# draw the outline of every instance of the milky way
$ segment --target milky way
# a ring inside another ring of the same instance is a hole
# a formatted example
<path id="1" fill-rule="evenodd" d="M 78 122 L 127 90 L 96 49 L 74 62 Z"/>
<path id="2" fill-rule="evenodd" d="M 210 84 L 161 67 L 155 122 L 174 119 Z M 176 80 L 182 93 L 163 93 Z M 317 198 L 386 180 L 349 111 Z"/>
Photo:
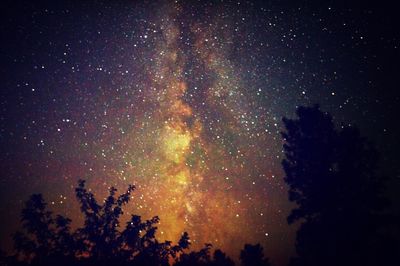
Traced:
<path id="1" fill-rule="evenodd" d="M 1 95 L 1 183 L 1 217 L 7 216 L 1 229 L 2 248 L 10 249 L 10 233 L 18 228 L 18 214 L 29 194 L 42 192 L 51 209 L 71 217 L 76 227 L 82 220 L 74 194 L 78 178 L 86 179 L 89 188 L 101 199 L 106 196 L 109 187 L 114 186 L 122 193 L 130 183 L 137 188 L 125 210 L 125 214 L 138 214 L 146 218 L 159 215 L 158 238 L 177 241 L 184 231 L 189 232 L 195 250 L 210 242 L 236 259 L 244 243 L 261 243 L 273 261 L 284 261 L 293 251 L 295 226 L 288 227 L 286 218 L 292 206 L 287 199 L 287 192 L 280 163 L 282 159 L 281 117 L 293 115 L 297 106 L 319 103 L 322 109 L 331 112 L 338 123 L 355 121 L 371 135 L 396 136 L 385 121 L 385 114 L 393 111 L 395 101 L 385 105 L 385 94 L 377 95 L 376 91 L 380 84 L 369 71 L 376 68 L 374 60 L 380 56 L 371 48 L 376 42 L 398 53 L 395 38 L 377 38 L 363 26 L 368 20 L 356 10 L 326 5 L 310 6 L 303 3 L 291 6 L 275 3 L 228 2 L 178 1 L 117 1 L 112 4 L 100 1 L 50 3 L 35 6 L 23 1 L 6 11 L 2 28 L 9 41 L 2 44 L 2 73 L 6 75 Z"/>
<path id="2" fill-rule="evenodd" d="M 277 169 L 273 169 L 272 148 L 278 144 L 266 127 L 273 119 L 265 115 L 265 109 L 254 101 L 235 66 L 228 57 L 232 44 L 231 36 L 232 26 L 230 20 L 219 17 L 206 24 L 184 20 L 190 24 L 183 29 L 182 8 L 178 5 L 164 5 L 155 15 L 150 25 L 140 37 L 145 42 L 151 42 L 151 48 L 141 71 L 143 79 L 134 79 L 141 84 L 138 97 L 142 97 L 141 109 L 135 108 L 131 116 L 137 121 L 129 132 L 124 133 L 118 149 L 126 166 L 119 169 L 114 176 L 137 184 L 140 197 L 136 202 L 138 209 L 134 210 L 144 215 L 157 214 L 161 217 L 160 237 L 176 241 L 185 230 L 190 232 L 194 246 L 198 248 L 205 243 L 212 243 L 218 247 L 223 247 L 232 253 L 247 241 L 266 243 L 273 227 L 264 222 L 268 216 L 282 211 L 277 207 L 269 207 L 269 191 L 278 189 L 285 198 L 283 190 L 279 188 L 279 181 L 272 181 Z"/>

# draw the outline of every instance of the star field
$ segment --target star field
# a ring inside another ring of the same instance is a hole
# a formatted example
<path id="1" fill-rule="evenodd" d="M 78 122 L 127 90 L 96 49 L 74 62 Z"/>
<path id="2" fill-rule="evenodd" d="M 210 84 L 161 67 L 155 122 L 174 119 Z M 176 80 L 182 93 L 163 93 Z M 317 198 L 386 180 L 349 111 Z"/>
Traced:
<path id="1" fill-rule="evenodd" d="M 117 3 L 73 1 L 43 4 L 21 3 L 9 8 L 2 30 L 6 37 L 1 50 L 3 81 L 0 102 L 1 179 L 2 217 L 8 214 L 1 231 L 2 246 L 9 249 L 10 233 L 17 228 L 18 212 L 29 194 L 41 192 L 52 209 L 66 214 L 79 224 L 79 208 L 74 197 L 74 188 L 79 178 L 83 178 L 98 198 L 105 197 L 108 187 L 113 186 L 122 191 L 132 182 L 138 188 L 125 212 L 139 214 L 146 218 L 156 215 L 160 217 L 159 238 L 177 241 L 184 230 L 189 232 L 195 249 L 208 242 L 236 257 L 243 244 L 260 242 L 273 260 L 280 261 L 292 253 L 295 228 L 287 226 L 286 217 L 293 206 L 289 203 L 281 166 L 282 155 L 281 120 L 283 116 L 293 116 L 296 106 L 319 103 L 323 110 L 330 111 L 338 122 L 355 122 L 387 150 L 398 131 L 389 125 L 386 114 L 395 112 L 398 95 L 376 93 L 382 85 L 393 86 L 380 73 L 389 68 L 380 61 L 387 53 L 398 54 L 399 40 L 396 36 L 376 36 L 374 14 L 367 6 L 357 9 L 327 5 L 315 6 L 302 3 L 290 6 L 273 1 L 267 4 L 237 1 L 204 2 L 200 1 L 121 1 Z M 386 47 L 383 54 L 377 47 Z M 388 151 L 387 161 L 392 160 Z"/>

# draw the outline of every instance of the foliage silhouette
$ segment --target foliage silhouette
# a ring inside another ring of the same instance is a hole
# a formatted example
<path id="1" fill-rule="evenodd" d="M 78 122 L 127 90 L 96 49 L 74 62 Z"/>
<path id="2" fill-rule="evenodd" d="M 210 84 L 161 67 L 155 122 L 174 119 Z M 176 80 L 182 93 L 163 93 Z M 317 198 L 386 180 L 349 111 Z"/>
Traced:
<path id="1" fill-rule="evenodd" d="M 253 245 L 249 244 L 245 244 L 244 248 L 241 252 L 240 255 L 241 265 L 244 266 L 270 266 L 269 260 L 268 258 L 264 258 L 263 249 L 260 244 Z"/>
<path id="2" fill-rule="evenodd" d="M 212 246 L 211 244 L 205 244 L 205 247 L 198 251 L 193 251 L 189 253 L 183 253 L 180 257 L 178 261 L 173 265 L 178 266 L 233 266 L 234 262 L 224 253 L 218 249 L 214 251 L 213 258 L 211 258 L 210 254 L 210 250 Z"/>
<path id="3" fill-rule="evenodd" d="M 390 254 L 384 254 L 381 247 L 388 241 L 380 241 L 379 228 L 383 225 L 385 218 L 380 212 L 387 203 L 381 195 L 385 180 L 376 173 L 378 161 L 378 154 L 374 147 L 365 138 L 361 137 L 358 129 L 352 126 L 342 126 L 340 130 L 336 130 L 330 115 L 321 111 L 317 105 L 313 107 L 301 107 L 297 109 L 297 119 L 282 119 L 287 130 L 282 133 L 285 142 L 284 147 L 286 158 L 282 163 L 286 175 L 285 180 L 289 186 L 289 200 L 297 203 L 297 208 L 292 211 L 288 218 L 289 225 L 295 222 L 303 222 L 297 234 L 296 247 L 298 257 L 291 260 L 291 265 L 391 265 Z"/>
<path id="4" fill-rule="evenodd" d="M 178 266 L 195 265 L 222 266 L 233 266 L 234 262 L 220 250 L 215 250 L 212 259 L 210 253 L 212 245 L 207 243 L 200 251 L 184 252 L 190 248 L 190 238 L 187 232 L 183 233 L 177 245 L 173 245 L 171 241 L 160 242 L 156 238 L 157 224 L 160 219 L 156 216 L 149 220 L 142 220 L 140 216 L 131 215 L 124 229 L 120 230 L 120 219 L 123 214 L 123 206 L 130 201 L 134 186 L 129 186 L 126 192 L 118 196 L 116 194 L 117 190 L 113 187 L 109 189 L 109 194 L 101 205 L 96 201 L 95 196 L 85 188 L 85 181 L 79 180 L 78 185 L 75 190 L 77 199 L 80 205 L 80 209 L 84 217 L 84 226 L 73 231 L 70 229 L 71 220 L 60 215 L 56 215 L 47 210 L 47 206 L 41 194 L 33 194 L 26 203 L 21 213 L 22 231 L 15 233 L 14 240 L 16 253 L 13 257 L 0 254 L 0 265 L 80 265 L 84 266 L 99 265 L 130 265 L 163 266 L 173 264 Z M 256 254 L 247 247 L 254 247 L 246 244 L 244 253 L 247 257 Z M 257 246 L 262 258 L 262 248 L 258 244 Z"/>
<path id="5" fill-rule="evenodd" d="M 26 232 L 19 232 L 15 233 L 14 238 L 15 248 L 18 254 L 18 256 L 26 260 L 33 260 L 35 264 L 48 264 L 62 257 L 66 260 L 71 259 L 74 253 L 75 249 L 73 237 L 70 232 L 69 224 L 72 221 L 60 215 L 54 217 L 52 213 L 46 210 L 46 204 L 40 194 L 33 194 L 26 203 L 26 207 L 22 210 L 21 217 L 22 225 Z"/>
<path id="6" fill-rule="evenodd" d="M 46 209 L 46 204 L 40 194 L 35 194 L 30 197 L 22 211 L 21 220 L 24 231 L 15 233 L 14 237 L 16 257 L 33 265 L 52 265 L 56 263 L 60 265 L 74 265 L 78 264 L 87 265 L 126 265 L 130 263 L 137 265 L 169 265 L 169 260 L 174 258 L 189 247 L 189 236 L 185 231 L 177 245 L 173 245 L 171 241 L 159 242 L 155 236 L 159 220 L 157 216 L 143 222 L 140 216 L 132 215 L 124 230 L 118 230 L 120 226 L 119 220 L 123 212 L 122 207 L 132 199 L 130 195 L 135 188 L 131 185 L 126 192 L 116 197 L 116 188 L 110 188 L 109 193 L 103 204 L 99 204 L 92 193 L 85 188 L 85 181 L 80 180 L 76 189 L 76 195 L 84 217 L 84 226 L 78 229 L 72 233 L 70 227 L 71 220 L 59 215 L 55 216 Z"/>
<path id="7" fill-rule="evenodd" d="M 214 260 L 212 265 L 219 266 L 233 266 L 234 264 L 234 262 L 223 252 L 219 249 L 218 249 L 214 251 Z"/>

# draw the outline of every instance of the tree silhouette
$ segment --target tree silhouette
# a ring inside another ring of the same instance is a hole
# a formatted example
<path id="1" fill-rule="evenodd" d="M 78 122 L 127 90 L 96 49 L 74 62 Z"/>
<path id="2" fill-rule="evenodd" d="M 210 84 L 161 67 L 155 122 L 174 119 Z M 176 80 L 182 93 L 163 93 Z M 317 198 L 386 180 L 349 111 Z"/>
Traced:
<path id="1" fill-rule="evenodd" d="M 253 245 L 249 244 L 245 244 L 244 249 L 241 251 L 240 255 L 241 265 L 244 266 L 270 266 L 270 264 L 268 258 L 264 258 L 263 249 L 260 244 Z"/>
<path id="2" fill-rule="evenodd" d="M 39 266 L 56 265 L 78 265 L 86 266 L 110 265 L 163 266 L 172 265 L 181 266 L 233 266 L 234 262 L 225 253 L 218 249 L 211 255 L 212 244 L 207 244 L 198 251 L 184 252 L 190 248 L 190 238 L 188 233 L 184 232 L 176 245 L 169 241 L 159 242 L 156 237 L 157 225 L 160 219 L 156 216 L 148 220 L 143 220 L 139 215 L 131 215 L 124 229 L 120 230 L 120 219 L 123 214 L 123 207 L 130 201 L 134 186 L 129 186 L 126 192 L 119 195 L 116 194 L 117 190 L 111 186 L 109 194 L 100 205 L 91 191 L 87 191 L 84 180 L 79 180 L 78 185 L 75 190 L 76 194 L 84 220 L 83 226 L 72 231 L 70 226 L 71 220 L 60 215 L 56 215 L 47 210 L 47 206 L 41 194 L 34 194 L 27 201 L 21 213 L 22 231 L 15 233 L 14 238 L 16 254 L 12 256 L 6 256 L 0 252 L 0 265 L 35 265 Z M 255 245 L 246 244 L 241 254 L 242 265 L 255 266 L 259 265 L 268 266 L 268 259 L 264 258 L 262 248 L 259 244 Z"/>
<path id="3" fill-rule="evenodd" d="M 189 246 L 189 238 L 187 233 L 184 233 L 179 241 L 178 245 L 172 245 L 172 241 L 159 242 L 155 236 L 157 229 L 156 225 L 160 219 L 156 216 L 149 220 L 142 221 L 140 216 L 132 215 L 124 230 L 120 232 L 118 229 L 119 225 L 119 219 L 123 213 L 122 207 L 130 201 L 131 197 L 130 195 L 136 187 L 130 185 L 127 191 L 119 196 L 116 196 L 116 189 L 111 187 L 109 191 L 109 195 L 102 205 L 97 203 L 92 193 L 87 191 L 84 180 L 80 180 L 76 192 L 76 196 L 81 206 L 81 210 L 85 217 L 84 227 L 78 230 L 79 239 L 85 248 L 81 250 L 81 254 L 88 254 L 93 261 L 100 262 L 98 261 L 114 263 L 119 262 L 127 262 L 132 261 L 136 265 L 169 265 L 169 258 L 174 258 L 181 252 Z"/>
<path id="4" fill-rule="evenodd" d="M 178 266 L 190 266 L 188 265 L 199 266 L 210 265 L 211 261 L 210 250 L 212 246 L 211 244 L 205 244 L 204 248 L 198 251 L 193 251 L 189 253 L 182 254 L 179 258 L 179 260 L 173 265 Z"/>
<path id="5" fill-rule="evenodd" d="M 321 112 L 318 106 L 313 107 L 298 107 L 297 112 L 297 119 L 282 119 L 287 130 L 282 133 L 285 142 L 284 147 L 286 158 L 282 163 L 286 175 L 285 180 L 289 186 L 289 199 L 297 204 L 297 208 L 292 211 L 288 218 L 289 225 L 299 220 L 302 224 L 297 234 L 296 247 L 298 257 L 291 261 L 291 265 L 382 265 L 383 255 L 379 253 L 378 232 L 379 226 L 382 222 L 382 216 L 378 213 L 386 203 L 381 196 L 384 180 L 376 172 L 378 160 L 378 154 L 374 147 L 365 138 L 361 137 L 358 129 L 352 126 L 342 126 L 342 130 L 336 130 L 329 114 Z"/>
<path id="6" fill-rule="evenodd" d="M 124 230 L 119 230 L 120 224 L 119 220 L 123 213 L 122 207 L 127 204 L 131 198 L 131 193 L 135 190 L 134 186 L 129 186 L 126 192 L 118 196 L 116 194 L 117 190 L 111 186 L 108 196 L 103 204 L 99 204 L 92 193 L 85 188 L 85 181 L 80 180 L 75 192 L 84 218 L 84 226 L 78 229 L 72 233 L 70 227 L 71 220 L 60 215 L 55 216 L 48 210 L 41 194 L 33 194 L 26 203 L 21 215 L 23 231 L 15 233 L 14 240 L 16 253 L 16 257 L 1 258 L 1 262 L 8 261 L 7 265 L 16 265 L 24 262 L 36 265 L 129 265 L 127 264 L 156 266 L 169 265 L 170 260 L 174 259 L 190 246 L 189 236 L 185 231 L 176 246 L 170 241 L 159 242 L 156 238 L 157 224 L 160 219 L 156 216 L 149 220 L 142 221 L 140 216 L 132 215 Z M 23 260 L 18 262 L 16 258 Z"/>
<path id="7" fill-rule="evenodd" d="M 117 229 L 119 226 L 119 218 L 123 213 L 122 206 L 129 202 L 130 197 L 130 193 L 134 190 L 134 186 L 129 186 L 127 192 L 116 197 L 116 188 L 111 187 L 109 191 L 109 196 L 107 197 L 102 205 L 98 204 L 93 194 L 85 189 L 85 180 L 79 180 L 76 190 L 76 196 L 80 204 L 81 210 L 84 216 L 84 227 L 79 229 L 78 233 L 80 243 L 87 249 L 80 250 L 81 254 L 90 254 L 90 257 L 94 259 L 112 259 L 117 252 L 121 244 L 120 234 Z"/>
<path id="8" fill-rule="evenodd" d="M 218 249 L 214 251 L 214 256 L 213 264 L 211 265 L 218 266 L 233 266 L 234 264 L 234 262 L 223 252 L 219 249 Z"/>
<path id="9" fill-rule="evenodd" d="M 193 251 L 189 253 L 183 253 L 180 257 L 178 261 L 173 266 L 234 266 L 234 263 L 225 253 L 218 249 L 214 251 L 213 258 L 211 258 L 210 251 L 212 244 L 205 244 L 204 248 L 198 251 Z"/>
<path id="10" fill-rule="evenodd" d="M 70 227 L 69 229 L 70 220 L 60 215 L 54 216 L 51 211 L 46 210 L 46 205 L 41 194 L 33 194 L 26 203 L 21 215 L 21 219 L 24 232 L 19 232 L 15 233 L 14 238 L 15 248 L 19 256 L 29 261 L 31 260 L 36 264 L 50 264 L 61 256 L 65 259 L 71 258 L 74 254 L 74 243 L 73 238 L 70 233 Z"/>

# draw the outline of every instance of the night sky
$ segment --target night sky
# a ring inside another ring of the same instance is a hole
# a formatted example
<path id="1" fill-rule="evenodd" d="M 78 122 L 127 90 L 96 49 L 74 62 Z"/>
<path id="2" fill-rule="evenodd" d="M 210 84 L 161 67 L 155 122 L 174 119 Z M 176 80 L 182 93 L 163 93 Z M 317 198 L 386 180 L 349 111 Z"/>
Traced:
<path id="1" fill-rule="evenodd" d="M 42 193 L 51 209 L 66 215 L 78 226 L 82 218 L 73 192 L 78 179 L 83 178 L 98 198 L 103 198 L 111 185 L 123 192 L 132 183 L 138 187 L 125 211 L 149 218 L 155 215 L 160 217 L 158 238 L 177 241 L 184 230 L 189 232 L 194 248 L 199 248 L 207 241 L 236 258 L 243 244 L 260 242 L 273 262 L 284 262 L 294 251 L 294 238 L 297 227 L 287 225 L 286 217 L 293 206 L 288 200 L 281 164 L 283 158 L 281 133 L 283 116 L 293 117 L 297 106 L 319 104 L 323 110 L 331 113 L 337 123 L 356 124 L 363 134 L 376 143 L 382 155 L 381 172 L 393 177 L 386 194 L 395 198 L 400 186 L 396 153 L 399 148 L 398 112 L 400 102 L 398 88 L 400 38 L 397 29 L 397 15 L 393 6 L 337 5 L 327 0 L 315 5 L 308 1 L 297 1 L 291 4 L 275 1 L 259 3 L 247 1 L 56 1 L 49 2 L 15 1 L 1 3 L 0 70 L 0 184 L 1 248 L 9 250 L 12 245 L 10 234 L 18 228 L 20 209 L 31 193 Z"/>

